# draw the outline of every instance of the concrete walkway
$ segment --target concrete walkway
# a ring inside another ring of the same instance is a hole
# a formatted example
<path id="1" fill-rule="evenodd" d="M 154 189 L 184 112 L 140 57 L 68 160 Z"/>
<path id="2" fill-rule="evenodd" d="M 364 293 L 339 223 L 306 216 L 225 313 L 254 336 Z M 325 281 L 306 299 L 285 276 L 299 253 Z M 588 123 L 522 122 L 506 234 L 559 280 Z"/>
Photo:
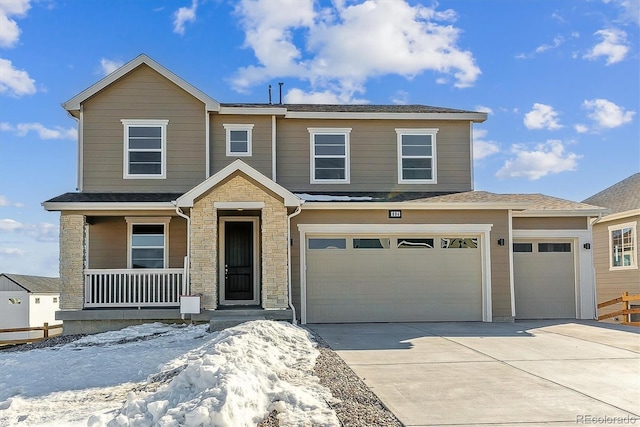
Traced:
<path id="1" fill-rule="evenodd" d="M 319 334 L 378 396 L 405 426 L 461 425 L 525 426 L 549 424 L 554 426 L 594 424 L 609 425 L 640 425 L 640 335 L 637 328 L 582 321 L 529 321 L 513 323 L 416 323 L 307 325 Z"/>

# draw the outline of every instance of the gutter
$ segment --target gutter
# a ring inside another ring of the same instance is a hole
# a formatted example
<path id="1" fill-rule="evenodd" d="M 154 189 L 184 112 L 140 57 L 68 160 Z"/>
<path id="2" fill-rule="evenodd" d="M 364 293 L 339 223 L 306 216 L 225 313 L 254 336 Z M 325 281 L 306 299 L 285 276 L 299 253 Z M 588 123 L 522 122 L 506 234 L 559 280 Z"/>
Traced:
<path id="1" fill-rule="evenodd" d="M 593 245 L 593 226 L 602 220 L 603 216 L 602 212 L 599 212 L 597 218 L 593 222 L 589 223 L 589 230 L 591 234 L 592 245 L 591 256 L 591 267 L 593 275 L 594 284 L 593 289 L 593 298 L 594 306 L 595 320 L 598 320 L 598 307 L 597 294 L 597 279 L 595 266 L 594 262 L 593 251 L 594 250 Z"/>
<path id="2" fill-rule="evenodd" d="M 288 215 L 287 220 L 287 245 L 288 267 L 288 304 L 292 311 L 292 324 L 295 325 L 297 324 L 297 320 L 296 311 L 292 301 L 292 276 L 291 253 L 291 219 L 301 213 L 302 207 L 305 201 L 301 200 L 301 203 L 292 214 Z"/>

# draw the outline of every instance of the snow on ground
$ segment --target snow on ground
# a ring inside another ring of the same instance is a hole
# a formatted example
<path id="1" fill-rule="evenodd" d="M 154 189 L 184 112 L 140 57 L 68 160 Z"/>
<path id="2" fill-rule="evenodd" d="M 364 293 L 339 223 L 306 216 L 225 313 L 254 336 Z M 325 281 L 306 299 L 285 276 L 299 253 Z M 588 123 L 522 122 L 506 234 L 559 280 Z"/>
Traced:
<path id="1" fill-rule="evenodd" d="M 217 333 L 207 334 L 205 326 L 182 326 L 157 323 L 130 327 L 122 330 L 89 336 L 65 345 L 21 352 L 0 352 L 0 426 L 180 426 L 214 425 L 219 426 L 254 426 L 273 410 L 277 410 L 281 426 L 334 426 L 340 423 L 327 403 L 333 400 L 329 391 L 319 384 L 312 371 L 318 353 L 305 330 L 287 323 L 268 321 L 253 321 Z"/>

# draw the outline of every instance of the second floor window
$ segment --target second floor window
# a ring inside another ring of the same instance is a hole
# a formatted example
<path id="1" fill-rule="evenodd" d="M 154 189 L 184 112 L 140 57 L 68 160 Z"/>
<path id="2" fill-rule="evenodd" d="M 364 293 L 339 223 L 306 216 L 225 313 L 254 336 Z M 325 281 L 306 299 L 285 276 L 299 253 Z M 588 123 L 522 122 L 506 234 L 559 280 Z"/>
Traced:
<path id="1" fill-rule="evenodd" d="M 124 179 L 147 178 L 166 178 L 166 129 L 168 122 L 167 120 L 122 120 L 124 128 Z"/>
<path id="2" fill-rule="evenodd" d="M 237 156 L 239 157 L 252 155 L 252 130 L 254 126 L 253 124 L 224 124 L 223 126 L 226 131 L 226 156 Z"/>
<path id="3" fill-rule="evenodd" d="M 436 166 L 435 145 L 437 129 L 396 129 L 398 149 L 398 183 L 414 183 L 419 184 L 436 182 Z"/>
<path id="4" fill-rule="evenodd" d="M 338 129 L 316 128 L 308 128 L 311 139 L 311 183 L 349 183 L 350 179 L 349 139 L 351 128 Z"/>

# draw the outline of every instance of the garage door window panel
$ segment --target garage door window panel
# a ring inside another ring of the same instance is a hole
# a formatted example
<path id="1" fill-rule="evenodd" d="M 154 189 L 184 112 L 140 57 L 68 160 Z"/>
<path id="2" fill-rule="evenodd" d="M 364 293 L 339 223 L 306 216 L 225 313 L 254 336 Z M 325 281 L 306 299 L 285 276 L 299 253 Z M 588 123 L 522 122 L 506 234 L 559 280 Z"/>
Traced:
<path id="1" fill-rule="evenodd" d="M 610 253 L 610 270 L 622 269 L 637 268 L 637 254 L 636 223 L 628 223 L 609 227 Z"/>
<path id="2" fill-rule="evenodd" d="M 533 244 L 531 243 L 514 243 L 513 246 L 513 252 L 518 253 L 532 253 L 533 251 Z"/>
<path id="3" fill-rule="evenodd" d="M 342 249 L 342 250 L 346 249 L 346 238 L 309 238 L 308 243 L 308 248 L 311 250 L 323 250 L 330 249 L 328 250 Z"/>
<path id="4" fill-rule="evenodd" d="M 478 249 L 478 238 L 451 237 L 449 238 L 441 238 L 441 249 Z"/>
<path id="5" fill-rule="evenodd" d="M 353 238 L 353 249 L 390 249 L 390 238 Z"/>
<path id="6" fill-rule="evenodd" d="M 397 238 L 397 248 L 402 249 L 434 249 L 434 238 Z"/>
<path id="7" fill-rule="evenodd" d="M 571 243 L 538 243 L 538 252 L 542 253 L 557 252 L 571 252 Z"/>

